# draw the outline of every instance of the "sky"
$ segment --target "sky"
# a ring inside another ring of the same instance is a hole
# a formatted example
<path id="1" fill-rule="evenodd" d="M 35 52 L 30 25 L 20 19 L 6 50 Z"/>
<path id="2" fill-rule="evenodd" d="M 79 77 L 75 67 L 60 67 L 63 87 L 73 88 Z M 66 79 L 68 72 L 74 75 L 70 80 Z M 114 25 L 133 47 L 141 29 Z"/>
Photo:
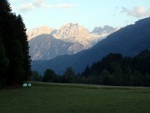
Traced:
<path id="1" fill-rule="evenodd" d="M 12 12 L 17 14 L 15 15 L 21 14 L 22 17 L 28 31 L 41 26 L 47 26 L 51 28 L 55 28 L 58 29 L 63 25 L 66 23 L 78 23 L 78 24 L 83 26 L 89 30 L 90 31 L 91 31 L 96 27 L 102 27 L 106 25 L 108 25 L 117 28 L 123 27 L 130 24 L 134 24 L 137 20 L 148 17 L 150 16 L 150 0 L 8 0 L 12 9 Z"/>

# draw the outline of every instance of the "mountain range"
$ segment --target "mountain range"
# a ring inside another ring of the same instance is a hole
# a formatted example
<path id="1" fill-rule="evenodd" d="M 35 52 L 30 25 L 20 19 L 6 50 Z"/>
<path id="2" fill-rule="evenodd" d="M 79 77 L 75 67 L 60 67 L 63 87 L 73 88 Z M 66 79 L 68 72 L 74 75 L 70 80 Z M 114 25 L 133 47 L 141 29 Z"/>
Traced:
<path id="1" fill-rule="evenodd" d="M 91 32 L 90 32 L 85 28 L 82 26 L 78 24 L 71 23 L 67 23 L 63 25 L 60 29 L 50 28 L 46 26 L 44 26 L 34 29 L 27 33 L 29 42 L 30 50 L 29 50 L 31 57 L 32 60 L 47 60 L 52 59 L 58 56 L 67 54 L 68 55 L 74 54 L 89 48 L 91 47 L 101 40 L 105 38 L 107 38 L 105 37 L 116 30 L 116 29 L 109 26 L 105 26 L 104 28 L 99 27 L 94 30 Z"/>
<path id="2" fill-rule="evenodd" d="M 54 70 L 55 72 L 59 74 L 63 74 L 67 67 L 72 67 L 76 73 L 81 72 L 84 70 L 87 65 L 89 65 L 89 66 L 93 63 L 98 61 L 102 59 L 102 58 L 110 53 L 120 53 L 125 56 L 132 56 L 136 55 L 143 50 L 147 49 L 150 50 L 150 18 L 145 18 L 123 28 L 111 34 L 106 38 L 99 42 L 89 49 L 79 52 L 73 55 L 67 55 L 59 56 L 53 59 L 49 60 L 45 60 L 32 61 L 32 69 L 37 71 L 42 74 L 45 70 L 49 68 Z"/>
<path id="3" fill-rule="evenodd" d="M 91 32 L 102 36 L 105 36 L 106 35 L 107 37 L 108 33 L 110 34 L 113 33 L 113 32 L 118 30 L 120 28 L 114 28 L 110 26 L 106 25 L 103 27 L 95 27 L 93 31 Z"/>

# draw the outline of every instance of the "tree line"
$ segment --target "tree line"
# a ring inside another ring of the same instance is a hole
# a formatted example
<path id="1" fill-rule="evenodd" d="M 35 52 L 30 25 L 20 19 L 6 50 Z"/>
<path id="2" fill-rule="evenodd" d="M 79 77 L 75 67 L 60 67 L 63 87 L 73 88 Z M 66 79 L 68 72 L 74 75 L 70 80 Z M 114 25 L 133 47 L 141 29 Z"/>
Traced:
<path id="1" fill-rule="evenodd" d="M 102 59 L 102 60 L 95 63 L 90 67 L 88 65 L 81 75 L 82 77 L 87 79 L 88 81 L 88 83 L 98 84 L 105 85 L 110 85 L 129 86 L 150 86 L 150 51 L 146 50 L 145 50 L 133 57 L 124 57 L 120 54 L 115 54 L 111 53 Z"/>
<path id="2" fill-rule="evenodd" d="M 30 79 L 31 73 L 30 59 L 29 52 L 29 48 L 27 38 L 25 25 L 21 16 L 22 15 L 17 15 L 11 11 L 10 5 L 7 0 L 0 0 L 0 87 L 11 86 L 16 86 L 20 85 L 24 82 Z"/>
<path id="3" fill-rule="evenodd" d="M 57 75 L 52 69 L 48 69 L 45 71 L 43 76 L 41 75 L 36 71 L 32 71 L 31 81 L 32 79 L 32 81 L 36 81 L 51 82 L 66 83 L 73 83 L 76 81 L 74 80 L 76 76 L 75 73 L 71 67 L 68 67 L 64 73 L 63 75 Z"/>
<path id="4" fill-rule="evenodd" d="M 53 70 L 49 69 L 46 70 L 44 74 L 44 76 L 40 76 L 37 71 L 33 71 L 32 74 L 32 80 L 42 81 L 47 82 L 54 82 L 71 83 L 75 83 L 94 84 L 105 85 L 124 86 L 150 86 L 150 51 L 146 50 L 145 50 L 133 57 L 124 57 L 120 54 L 116 53 L 111 53 L 105 57 L 100 61 L 94 63 L 90 66 L 87 66 L 83 72 L 81 73 L 75 74 L 75 73 L 71 67 L 67 68 L 63 75 L 57 75 Z"/>

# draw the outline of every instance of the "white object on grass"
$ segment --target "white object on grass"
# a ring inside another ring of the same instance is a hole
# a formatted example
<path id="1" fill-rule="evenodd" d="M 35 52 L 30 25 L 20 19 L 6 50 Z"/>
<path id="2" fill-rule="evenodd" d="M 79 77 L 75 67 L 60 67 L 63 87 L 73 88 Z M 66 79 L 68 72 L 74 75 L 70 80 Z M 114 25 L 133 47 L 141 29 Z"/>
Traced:
<path id="1" fill-rule="evenodd" d="M 25 83 L 24 82 L 23 87 L 27 87 L 27 83 Z"/>
<path id="2" fill-rule="evenodd" d="M 28 83 L 28 87 L 31 87 L 32 86 L 31 83 Z"/>

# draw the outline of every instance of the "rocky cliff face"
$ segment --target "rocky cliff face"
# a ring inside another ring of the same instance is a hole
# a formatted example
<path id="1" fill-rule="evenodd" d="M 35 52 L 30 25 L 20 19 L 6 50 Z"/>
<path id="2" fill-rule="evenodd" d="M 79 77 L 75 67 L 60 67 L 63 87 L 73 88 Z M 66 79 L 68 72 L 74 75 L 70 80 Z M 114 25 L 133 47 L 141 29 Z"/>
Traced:
<path id="1" fill-rule="evenodd" d="M 45 60 L 52 59 L 60 55 L 69 54 L 74 54 L 83 50 L 87 49 L 91 47 L 101 40 L 107 37 L 102 35 L 104 34 L 99 34 L 99 30 L 98 28 L 92 32 L 91 33 L 85 28 L 84 27 L 77 24 L 71 23 L 66 23 L 59 29 L 50 28 L 46 26 L 34 29 L 31 31 L 27 33 L 29 42 L 31 59 L 34 60 Z M 106 29 L 106 34 L 107 34 L 108 29 L 107 31 Z M 110 33 L 110 32 L 108 33 L 109 35 Z M 104 27 L 103 29 L 105 29 Z M 114 31 L 110 31 L 112 32 Z"/>
<path id="2" fill-rule="evenodd" d="M 54 35 L 54 37 L 58 38 L 59 39 L 74 38 L 76 38 L 81 37 L 79 38 L 90 36 L 90 34 L 88 30 L 82 26 L 80 26 L 77 24 L 69 23 L 67 23 L 64 25 L 58 30 L 57 31 Z"/>
<path id="3" fill-rule="evenodd" d="M 92 46 L 92 42 L 93 42 L 97 41 L 99 37 L 92 35 L 91 34 L 87 29 L 82 26 L 81 26 L 77 24 L 69 23 L 67 23 L 64 25 L 58 30 L 57 31 L 53 36 L 58 39 L 59 39 L 72 42 L 76 42 L 80 43 L 86 47 L 84 48 L 88 48 Z"/>
<path id="4" fill-rule="evenodd" d="M 65 42 L 65 41 L 57 39 L 52 36 L 47 34 L 42 34 L 44 35 L 40 35 L 35 38 L 31 39 L 29 42 L 30 48 L 29 53 L 30 51 L 31 59 L 34 60 L 47 60 L 52 59 L 58 56 L 68 54 L 74 54 L 78 52 L 80 51 L 78 50 L 84 50 L 84 46 L 78 43 Z"/>

